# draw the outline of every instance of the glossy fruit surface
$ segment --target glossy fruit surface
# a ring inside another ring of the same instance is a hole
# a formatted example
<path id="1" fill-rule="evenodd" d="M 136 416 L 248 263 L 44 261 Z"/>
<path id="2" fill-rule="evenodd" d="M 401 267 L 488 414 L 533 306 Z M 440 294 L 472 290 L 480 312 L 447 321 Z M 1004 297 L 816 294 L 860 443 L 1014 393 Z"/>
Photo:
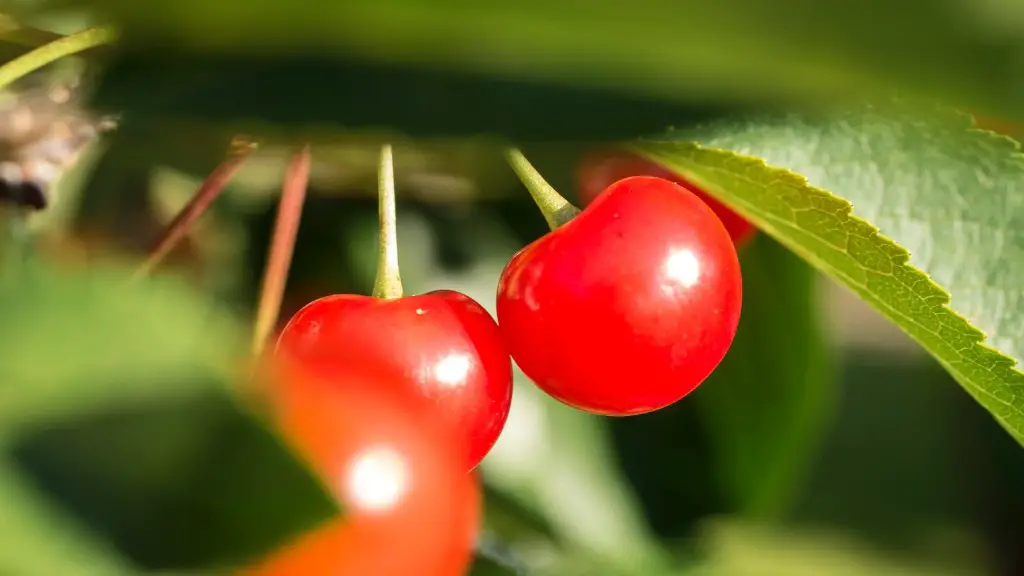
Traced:
<path id="1" fill-rule="evenodd" d="M 517 364 L 539 387 L 566 404 L 594 413 L 612 415 L 640 414 L 667 406 L 689 393 L 713 371 L 730 347 L 740 318 L 743 285 L 735 246 L 719 219 L 700 198 L 670 181 L 642 175 L 618 181 L 599 195 L 580 215 L 518 252 L 503 270 L 498 289 L 497 314 L 502 333 Z"/>
<path id="2" fill-rule="evenodd" d="M 288 369 L 271 390 L 274 418 L 280 429 L 339 499 L 345 516 L 304 535 L 242 573 L 252 576 L 458 576 L 465 573 L 471 561 L 472 549 L 480 518 L 480 487 L 474 474 L 465 472 L 461 454 L 453 447 L 452 431 L 431 418 L 423 408 L 424 399 L 403 394 L 372 373 L 347 374 L 344 387 L 316 376 L 322 371 L 308 366 Z"/>
<path id="3" fill-rule="evenodd" d="M 473 468 L 494 445 L 507 419 L 512 393 L 511 361 L 495 321 L 485 309 L 469 297 L 455 291 L 438 291 L 421 295 L 390 299 L 353 295 L 328 296 L 311 302 L 293 316 L 279 337 L 277 351 L 300 361 L 315 361 L 327 369 L 330 376 L 338 375 L 350 368 L 368 368 L 388 376 L 388 381 L 431 401 L 432 411 L 459 432 L 465 451 L 466 470 Z"/>
<path id="4" fill-rule="evenodd" d="M 589 205 L 597 195 L 618 180 L 632 176 L 653 176 L 672 181 L 694 193 L 710 207 L 722 222 L 737 246 L 741 247 L 752 239 L 757 230 L 752 224 L 710 196 L 704 193 L 675 173 L 653 162 L 625 151 L 605 150 L 598 150 L 584 155 L 578 171 L 579 201 L 584 206 Z"/>

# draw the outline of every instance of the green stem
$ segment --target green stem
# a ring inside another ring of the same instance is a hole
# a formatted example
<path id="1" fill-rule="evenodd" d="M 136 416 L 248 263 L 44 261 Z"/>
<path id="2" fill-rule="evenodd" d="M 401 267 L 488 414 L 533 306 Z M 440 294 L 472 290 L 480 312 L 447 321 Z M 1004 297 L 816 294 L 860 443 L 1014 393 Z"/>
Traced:
<path id="1" fill-rule="evenodd" d="M 580 209 L 571 204 L 552 187 L 529 162 L 520 150 L 513 148 L 508 148 L 505 153 L 507 160 L 522 182 L 528 190 L 537 206 L 541 211 L 550 228 L 554 230 L 571 220 L 580 213 Z"/>
<path id="2" fill-rule="evenodd" d="M 403 291 L 398 262 L 395 197 L 392 145 L 383 145 L 381 151 L 378 176 L 379 227 L 378 258 L 377 272 L 373 290 L 373 297 L 387 299 L 395 299 L 403 297 Z"/>
<path id="3" fill-rule="evenodd" d="M 1 88 L 44 66 L 62 58 L 100 45 L 112 42 L 116 37 L 115 31 L 109 27 L 95 27 L 63 37 L 33 50 L 14 59 L 0 66 L 0 88 Z"/>

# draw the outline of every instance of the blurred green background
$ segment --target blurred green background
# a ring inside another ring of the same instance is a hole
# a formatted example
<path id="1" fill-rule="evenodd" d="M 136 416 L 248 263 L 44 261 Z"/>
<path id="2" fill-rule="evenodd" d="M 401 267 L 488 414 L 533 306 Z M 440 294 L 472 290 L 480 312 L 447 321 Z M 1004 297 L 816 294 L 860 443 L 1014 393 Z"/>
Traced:
<path id="1" fill-rule="evenodd" d="M 488 536 L 498 542 L 489 553 L 545 574 L 656 573 L 647 563 L 687 566 L 717 574 L 1018 574 L 1024 567 L 1015 535 L 1024 502 L 1016 489 L 1024 479 L 1019 447 L 918 346 L 866 306 L 763 235 L 743 250 L 745 308 L 737 341 L 718 372 L 686 400 L 652 415 L 611 420 L 575 412 L 542 395 L 524 378 L 517 379 L 512 416 L 498 446 L 482 466 L 488 489 Z M 484 143 L 399 145 L 396 150 L 401 267 L 409 293 L 445 287 L 464 291 L 493 310 L 496 277 L 512 252 L 545 232 L 545 222 L 494 147 Z M 189 151 L 151 143 L 177 140 L 124 130 L 114 134 L 70 173 L 61 186 L 59 205 L 67 219 L 54 218 L 41 235 L 48 254 L 72 264 L 112 254 L 140 259 L 161 228 L 192 193 L 209 165 L 195 165 Z M 372 286 L 376 243 L 375 148 L 372 142 L 340 140 L 314 147 L 313 183 L 303 216 L 282 319 L 318 295 L 343 292 L 369 293 Z M 183 276 L 243 319 L 253 312 L 276 208 L 276 196 L 289 149 L 268 147 L 252 157 L 188 242 L 171 255 L 164 273 Z M 94 423 L 63 436 L 53 431 L 17 445 L 16 460 L 64 506 L 98 526 L 122 523 L 107 535 L 141 564 L 164 570 L 188 561 L 199 551 L 169 549 L 158 524 L 115 522 L 119 506 L 137 511 L 138 502 L 110 492 L 103 478 L 83 487 L 82 454 L 112 452 L 110 435 L 137 435 L 131 427 L 116 433 Z M 584 146 L 548 145 L 526 150 L 542 171 L 562 190 L 573 190 L 573 169 Z M 164 454 L 184 440 L 153 432 L 148 450 Z M 171 474 L 166 485 L 190 482 Z"/>
<path id="2" fill-rule="evenodd" d="M 955 27 L 955 1 L 933 9 L 916 2 L 895 3 L 885 14 L 926 11 L 918 34 L 845 1 L 819 12 L 809 2 L 789 2 L 793 22 L 765 21 L 771 33 L 746 37 L 751 3 L 706 4 L 694 20 L 720 23 L 724 39 L 694 28 L 695 40 L 670 37 L 681 10 L 653 0 L 637 7 L 674 13 L 655 37 L 664 51 L 697 47 L 662 82 L 619 61 L 602 81 L 544 82 L 554 71 L 584 63 L 597 33 L 570 29 L 561 45 L 539 28 L 520 27 L 541 61 L 551 49 L 550 67 L 528 79 L 511 55 L 505 75 L 473 76 L 474 59 L 460 52 L 452 72 L 411 63 L 402 44 L 374 52 L 406 30 L 397 21 L 343 41 L 346 58 L 326 59 L 305 45 L 292 51 L 290 30 L 313 25 L 300 9 L 267 39 L 267 53 L 223 48 L 260 45 L 259 33 L 281 5 L 254 2 L 249 31 L 228 37 L 232 1 L 218 11 L 180 3 L 62 2 L 76 10 L 54 16 L 23 0 L 9 5 L 12 13 L 43 28 L 65 32 L 110 16 L 130 24 L 124 52 L 97 52 L 93 105 L 125 113 L 121 127 L 86 152 L 54 191 L 55 207 L 32 220 L 40 255 L 74 271 L 91 262 L 137 262 L 224 154 L 236 128 L 269 136 L 162 270 L 200 318 L 210 309 L 243 325 L 253 316 L 285 164 L 299 141 L 314 142 L 311 182 L 287 287 L 282 320 L 315 297 L 344 292 L 370 294 L 376 259 L 376 164 L 379 143 L 394 142 L 402 277 L 410 294 L 444 287 L 464 291 L 493 312 L 496 280 L 511 254 L 546 231 L 545 221 L 500 155 L 500 135 L 523 139 L 525 153 L 557 189 L 574 199 L 579 156 L 600 142 L 761 108 L 820 105 L 855 85 L 870 93 L 932 55 L 941 65 L 920 67 L 906 82 L 926 92 L 942 85 L 951 100 L 1014 116 L 1020 34 L 980 38 Z M 927 354 L 878 314 L 763 234 L 742 250 L 745 306 L 736 342 L 720 368 L 692 396 L 656 414 L 620 419 L 588 416 L 548 399 L 518 373 L 510 423 L 482 469 L 487 488 L 486 523 L 473 574 L 794 576 L 813 575 L 1021 575 L 1024 567 L 1018 529 L 1024 514 L 1024 465 L 1019 446 Z M 0 417 L 37 405 L 40 422 L 0 436 L 6 458 L 0 484 L 0 573 L 12 576 L 172 572 L 212 569 L 247 559 L 280 541 L 282 534 L 324 513 L 324 504 L 263 437 L 216 394 L 165 395 L 164 388 L 209 389 L 190 380 L 224 378 L 195 369 L 149 371 L 141 360 L 112 387 L 159 374 L 169 381 L 152 400 L 112 407 L 68 398 L 59 408 L 17 400 L 13 381 L 55 353 L 26 343 L 44 323 L 16 312 L 31 308 L 5 292 L 0 343 L 21 369 L 5 368 Z M 492 11 L 459 1 L 448 7 L 451 35 L 511 30 L 520 12 L 501 2 Z M 166 313 L 139 337 L 169 332 L 164 347 L 195 326 L 166 299 Z M 394 1 L 338 13 L 375 22 L 381 14 L 417 15 L 420 3 Z M 125 313 L 76 325 L 81 342 L 135 321 Z M 822 25 L 792 42 L 772 42 L 820 13 Z M 748 66 L 740 55 L 769 45 L 777 50 Z M 646 35 L 623 24 L 614 42 L 630 42 Z M 723 79 L 749 74 L 757 80 L 741 91 Z M 40 309 L 78 297 L 66 295 L 38 296 Z M 596 26 L 596 17 L 566 3 L 563 10 Z M 559 10 L 526 2 L 521 11 L 557 15 Z M 878 24 L 879 45 L 866 43 L 868 25 Z M 503 54 L 502 36 L 489 45 L 488 57 Z M 741 36 L 749 41 L 730 53 L 722 47 Z M 803 62 L 785 58 L 818 46 Z M 69 375 L 65 391 L 89 376 Z M 27 48 L 7 42 L 8 58 Z M 645 90 L 608 89 L 626 81 Z"/>

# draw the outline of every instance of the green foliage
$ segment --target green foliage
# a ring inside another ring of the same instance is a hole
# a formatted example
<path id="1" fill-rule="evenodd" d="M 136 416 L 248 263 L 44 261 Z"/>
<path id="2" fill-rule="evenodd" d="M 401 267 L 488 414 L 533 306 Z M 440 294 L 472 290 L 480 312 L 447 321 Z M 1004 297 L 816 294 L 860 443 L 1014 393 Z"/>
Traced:
<path id="1" fill-rule="evenodd" d="M 1024 33 L 1018 25 L 1023 11 L 1014 4 L 952 0 L 939 7 L 928 1 L 839 0 L 826 3 L 795 0 L 768 3 L 746 0 L 710 2 L 653 0 L 588 2 L 585 9 L 570 3 L 524 0 L 481 3 L 456 0 L 440 4 L 423 0 L 392 0 L 356 3 L 321 0 L 308 2 L 224 0 L 214 5 L 202 0 L 159 0 L 141 4 L 132 0 L 78 0 L 83 6 L 100 7 L 123 26 L 129 47 L 185 46 L 197 52 L 227 54 L 315 54 L 378 63 L 389 61 L 430 69 L 448 69 L 594 88 L 605 87 L 677 102 L 711 98 L 735 101 L 823 98 L 863 94 L 892 85 L 945 96 L 960 103 L 1021 117 L 1021 85 L 1011 80 L 1023 70 L 1015 55 L 1024 43 Z"/>
<path id="2" fill-rule="evenodd" d="M 432 70 L 395 63 L 368 63 L 362 60 L 306 55 L 279 54 L 266 58 L 245 55 L 191 54 L 160 48 L 122 54 L 105 72 L 91 104 L 109 111 L 127 111 L 154 121 L 194 121 L 243 127 L 282 138 L 299 139 L 326 126 L 389 132 L 394 130 L 416 137 L 471 136 L 494 133 L 528 140 L 613 139 L 661 131 L 668 123 L 688 118 L 696 122 L 729 107 L 707 102 L 679 103 L 611 90 L 589 90 L 576 86 L 512 79 L 496 74 L 471 74 L 456 70 Z M 287 86 L 289 90 L 266 90 L 267 85 Z M 166 87 L 161 91 L 150 90 L 155 83 Z"/>
<path id="3" fill-rule="evenodd" d="M 0 283 L 0 372 L 0 431 L 44 425 L 68 415 L 153 401 L 157 397 L 168 400 L 188 397 L 209 386 L 211 381 L 181 376 L 227 374 L 244 350 L 238 326 L 220 310 L 197 298 L 179 282 L 162 278 L 142 285 L 131 283 L 129 268 L 96 266 L 81 274 L 30 263 L 17 278 Z"/>
<path id="4" fill-rule="evenodd" d="M 32 260 L 0 284 L 0 407 L 0 485 L 6 493 L 0 571 L 21 574 L 132 574 L 144 569 L 188 570 L 236 565 L 248 561 L 338 513 L 337 504 L 257 416 L 239 404 L 227 386 L 246 374 L 234 374 L 233 364 L 240 364 L 240 331 L 232 319 L 180 283 L 170 280 L 132 281 L 124 268 L 99 265 L 84 273 L 58 271 Z"/>
<path id="5" fill-rule="evenodd" d="M 804 477 L 814 459 L 830 419 L 835 393 L 834 376 L 817 306 L 817 279 L 808 265 L 770 239 L 760 237 L 743 251 L 742 262 L 744 292 L 743 313 L 734 343 L 722 364 L 692 395 L 713 448 L 714 479 L 737 510 L 750 515 L 777 518 L 788 511 L 802 489 Z"/>
<path id="6" fill-rule="evenodd" d="M 121 576 L 135 573 L 135 568 L 86 526 L 74 525 L 61 510 L 48 501 L 21 475 L 5 469 L 0 476 L 0 501 L 4 501 L 4 512 L 0 519 L 0 572 L 28 576 L 44 576 L 56 574 L 71 576 Z"/>
<path id="7" fill-rule="evenodd" d="M 314 180 L 288 288 L 343 291 L 370 284 L 374 202 L 324 196 L 369 192 L 376 145 L 397 131 L 413 137 L 477 136 L 449 146 L 403 138 L 396 155 L 400 206 L 423 219 L 461 273 L 447 273 L 420 234 L 401 248 L 406 286 L 450 287 L 469 277 L 470 294 L 490 306 L 496 274 L 511 253 L 543 231 L 543 222 L 498 157 L 491 135 L 539 143 L 646 138 L 634 145 L 754 221 L 765 232 L 743 254 L 745 308 L 736 342 L 720 368 L 689 399 L 654 415 L 614 421 L 583 415 L 546 398 L 519 375 L 510 429 L 482 469 L 488 483 L 486 529 L 511 555 L 479 553 L 473 574 L 513 574 L 512 556 L 539 575 L 593 575 L 925 574 L 947 576 L 982 572 L 972 557 L 961 566 L 894 557 L 858 540 L 779 528 L 800 506 L 816 508 L 810 516 L 849 528 L 865 517 L 908 535 L 939 516 L 972 532 L 1015 533 L 1022 475 L 1012 443 L 977 422 L 925 406 L 949 379 L 907 370 L 904 402 L 862 384 L 905 376 L 899 368 L 847 369 L 847 384 L 861 394 L 845 406 L 842 437 L 828 439 L 836 384 L 831 351 L 822 329 L 813 266 L 852 290 L 914 338 L 1019 441 L 1024 441 L 1024 377 L 1014 364 L 1024 357 L 1024 223 L 1020 157 L 1014 142 L 973 128 L 964 115 L 914 101 L 868 106 L 898 91 L 1022 120 L 1023 9 L 1010 2 L 883 0 L 686 2 L 597 0 L 581 5 L 533 0 L 487 2 L 219 0 L 23 0 L 16 9 L 42 23 L 50 6 L 84 7 L 81 21 L 110 20 L 125 34 L 112 51 L 94 60 L 102 74 L 92 104 L 126 116 L 85 186 L 78 221 L 128 236 L 153 168 L 173 166 L 199 179 L 220 160 L 227 135 L 240 128 L 271 139 L 261 166 L 235 184 L 264 192 L 277 188 L 274 145 L 314 138 Z M 0 291 L 0 574 L 82 576 L 223 568 L 252 559 L 338 512 L 322 488 L 234 394 L 246 332 L 222 305 L 168 278 L 130 284 L 127 270 L 102 266 L 72 274 L 32 263 Z M 242 249 L 203 264 L 224 276 L 222 298 L 245 306 L 254 298 L 274 205 L 256 217 L 229 193 L 215 209 Z M 527 151 L 546 176 L 570 197 L 574 152 Z M 0 29 L 0 61 L 23 53 L 51 32 Z M 1008 519 L 1001 525 L 971 508 L 978 494 Z M 977 454 L 999 454 L 999 467 L 980 466 Z M 952 476 L 970 469 L 971 483 Z M 747 524 L 752 515 L 773 525 Z M 704 523 L 719 512 L 731 519 Z"/>
<path id="8" fill-rule="evenodd" d="M 1014 141 L 971 128 L 966 116 L 900 101 L 892 106 L 868 107 L 818 118 L 794 116 L 725 122 L 641 143 L 637 149 L 682 174 L 696 185 L 725 201 L 776 239 L 866 300 L 918 341 L 1017 439 L 1024 442 L 1024 377 L 1013 364 L 1020 358 L 1021 296 L 1020 270 L 1007 267 L 1007 262 L 1020 262 L 1024 256 L 1024 221 L 1018 206 L 1024 202 L 1024 189 L 1020 189 L 1021 161 Z"/>
<path id="9" fill-rule="evenodd" d="M 543 518 L 568 550 L 600 562 L 608 573 L 621 574 L 659 573 L 664 567 L 666 559 L 654 541 L 643 519 L 637 512 L 635 498 L 620 475 L 611 465 L 611 447 L 606 426 L 602 420 L 567 407 L 544 395 L 517 372 L 517 405 L 511 418 L 518 419 L 519 435 L 501 439 L 502 445 L 482 464 L 485 478 L 514 501 Z M 592 506 L 591 502 L 602 502 L 601 506 Z"/>
<path id="10" fill-rule="evenodd" d="M 909 559 L 874 549 L 865 543 L 841 534 L 808 530 L 780 530 L 769 525 L 718 520 L 706 523 L 700 540 L 707 561 L 687 574 L 694 576 L 763 576 L 779 574 L 790 576 L 816 576 L 822 574 L 833 576 L 874 576 L 880 574 L 898 574 L 902 576 L 965 576 L 977 573 L 973 568 Z"/>

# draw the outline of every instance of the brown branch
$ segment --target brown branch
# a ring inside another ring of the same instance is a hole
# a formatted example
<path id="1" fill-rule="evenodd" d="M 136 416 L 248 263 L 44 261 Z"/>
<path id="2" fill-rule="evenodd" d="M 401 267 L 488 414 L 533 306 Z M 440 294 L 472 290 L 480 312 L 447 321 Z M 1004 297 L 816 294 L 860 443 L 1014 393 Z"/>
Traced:
<path id="1" fill-rule="evenodd" d="M 223 191 L 255 147 L 233 144 L 231 153 L 206 179 L 197 190 L 189 202 L 166 228 L 149 253 L 146 259 L 133 274 L 135 278 L 147 276 L 184 238 L 198 219 L 204 214 L 212 203 Z"/>
<path id="2" fill-rule="evenodd" d="M 254 326 L 252 346 L 252 355 L 256 359 L 261 355 L 268 339 L 278 320 L 286 283 L 290 267 L 308 184 L 311 160 L 310 146 L 306 146 L 292 157 L 285 177 L 261 288 Z"/>

